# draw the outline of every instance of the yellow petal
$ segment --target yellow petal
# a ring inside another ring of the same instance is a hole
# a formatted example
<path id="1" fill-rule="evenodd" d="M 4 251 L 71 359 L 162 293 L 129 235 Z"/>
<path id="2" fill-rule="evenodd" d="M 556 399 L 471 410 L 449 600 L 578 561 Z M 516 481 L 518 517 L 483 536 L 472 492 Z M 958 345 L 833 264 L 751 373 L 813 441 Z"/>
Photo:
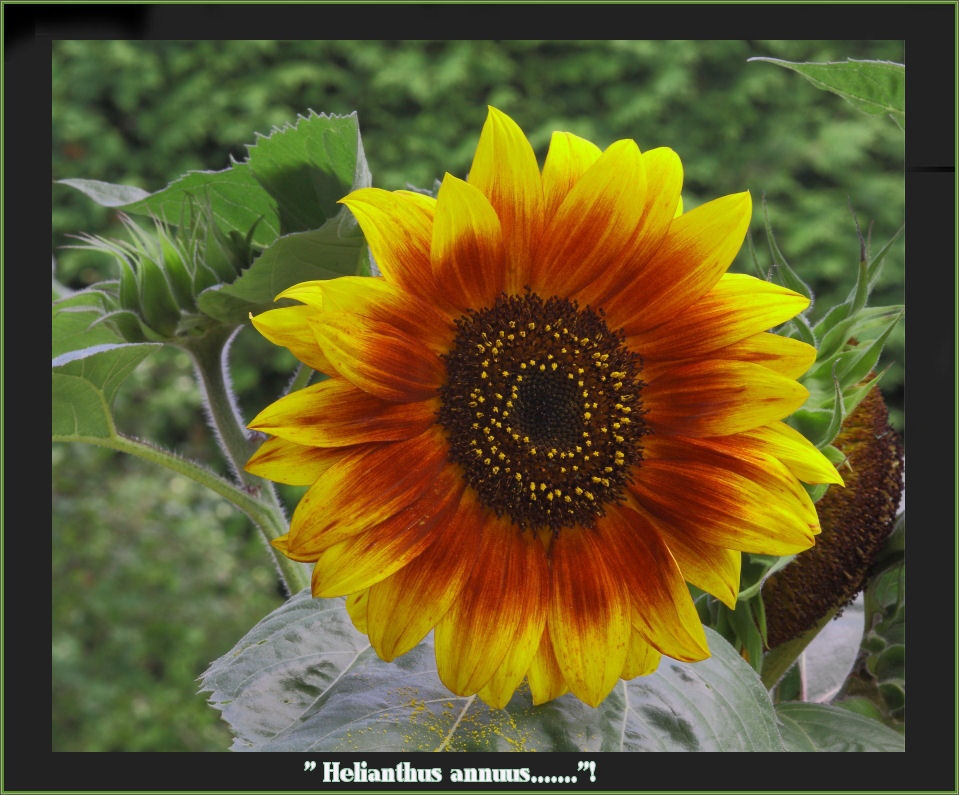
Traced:
<path id="1" fill-rule="evenodd" d="M 647 642 L 640 633 L 634 630 L 631 634 L 627 656 L 621 676 L 623 680 L 628 680 L 655 672 L 658 667 L 662 657 L 661 653 Z"/>
<path id="2" fill-rule="evenodd" d="M 331 375 L 336 372 L 317 342 L 309 322 L 319 314 L 313 306 L 292 306 L 267 311 L 251 318 L 252 324 L 262 335 L 275 344 L 288 348 L 296 358 L 313 369 Z"/>
<path id="3" fill-rule="evenodd" d="M 630 631 L 630 600 L 624 583 L 608 557 L 608 550 L 592 529 L 563 529 L 552 544 L 552 589 L 549 613 L 549 632 L 559 668 L 573 693 L 590 706 L 597 706 L 609 693 L 622 672 L 627 654 Z"/>
<path id="4" fill-rule="evenodd" d="M 743 436 L 753 439 L 761 443 L 766 451 L 782 461 L 797 478 L 808 483 L 834 483 L 842 485 L 843 480 L 834 466 L 817 448 L 798 431 L 782 422 L 775 423 L 746 431 Z"/>
<path id="5" fill-rule="evenodd" d="M 625 507 L 609 506 L 606 517 L 597 523 L 598 544 L 604 549 L 611 568 L 627 587 L 631 609 L 631 623 L 648 642 L 664 654 L 679 660 L 692 661 L 704 659 L 709 653 L 702 625 L 678 565 L 668 547 L 653 525 L 646 521 L 643 516 Z"/>
<path id="6" fill-rule="evenodd" d="M 364 589 L 350 595 L 346 600 L 346 608 L 348 613 L 355 628 L 359 631 L 365 633 L 367 632 L 367 614 L 370 589 Z"/>
<path id="7" fill-rule="evenodd" d="M 714 360 L 681 364 L 664 369 L 649 382 L 643 393 L 645 406 L 649 410 L 645 420 L 654 433 L 670 435 L 697 436 L 717 436 L 737 433 L 784 418 L 801 406 L 808 397 L 808 390 L 797 382 L 754 363 Z"/>
<path id="8" fill-rule="evenodd" d="M 811 547 L 819 522 L 810 517 L 808 505 L 799 493 L 801 486 L 779 461 L 770 456 L 761 464 L 754 459 L 743 459 L 712 449 L 698 440 L 666 440 L 652 435 L 645 440 L 646 454 L 628 488 L 645 510 L 674 532 L 728 549 L 775 555 L 792 554 Z"/>
<path id="9" fill-rule="evenodd" d="M 713 353 L 713 357 L 721 359 L 752 362 L 763 366 L 791 379 L 796 379 L 808 370 L 815 361 L 817 353 L 814 347 L 800 340 L 784 337 L 767 332 L 762 332 L 737 343 L 729 345 Z"/>
<path id="10" fill-rule="evenodd" d="M 290 544 L 302 555 L 312 555 L 314 560 L 325 549 L 387 520 L 419 499 L 436 481 L 445 463 L 447 448 L 441 434 L 432 429 L 412 439 L 382 444 L 361 445 L 350 449 L 302 497 L 292 516 L 290 530 Z"/>
<path id="11" fill-rule="evenodd" d="M 324 448 L 302 445 L 276 437 L 264 442 L 250 459 L 244 468 L 247 472 L 272 481 L 293 485 L 312 485 L 334 464 L 351 450 Z"/>
<path id="12" fill-rule="evenodd" d="M 645 175 L 639 150 L 633 140 L 620 140 L 609 146 L 579 179 L 557 209 L 547 225 L 541 249 L 534 260 L 530 283 L 534 291 L 548 295 L 569 296 L 584 285 L 600 280 L 607 281 L 619 277 L 628 263 L 624 259 L 642 217 L 644 207 Z"/>
<path id="13" fill-rule="evenodd" d="M 505 707 L 524 678 L 543 638 L 546 621 L 549 586 L 549 573 L 544 550 L 537 537 L 530 533 L 524 533 L 521 537 L 527 548 L 527 560 L 531 562 L 526 571 L 526 576 L 532 580 L 526 588 L 529 610 L 502 662 L 488 682 L 478 692 L 479 697 L 489 706 L 499 709 Z"/>
<path id="14" fill-rule="evenodd" d="M 415 402 L 428 400 L 434 397 L 445 378 L 445 367 L 435 352 L 429 349 L 422 340 L 403 332 L 392 324 L 371 320 L 348 312 L 324 312 L 311 321 L 313 332 L 324 354 L 340 374 L 356 387 L 384 400 L 398 402 Z"/>
<path id="15" fill-rule="evenodd" d="M 247 426 L 300 444 L 321 447 L 340 447 L 363 443 L 393 441 L 411 438 L 420 434 L 434 423 L 438 401 L 399 403 L 381 400 L 355 387 L 343 378 L 331 378 L 284 396 L 259 413 Z"/>
<path id="16" fill-rule="evenodd" d="M 542 172 L 542 178 L 545 203 L 545 216 L 548 221 L 578 180 L 601 155 L 601 150 L 593 143 L 569 132 L 553 132 Z"/>
<path id="17" fill-rule="evenodd" d="M 500 221 L 485 195 L 473 185 L 446 174 L 438 193 L 431 252 L 432 271 L 438 288 L 442 290 L 450 304 L 462 310 L 491 306 L 496 298 L 506 288 L 503 241 Z"/>
<path id="18" fill-rule="evenodd" d="M 424 298 L 429 302 L 434 296 L 434 286 L 430 266 L 430 246 L 432 231 L 434 201 L 428 197 L 415 197 L 408 192 L 398 191 L 392 192 L 374 188 L 362 188 L 340 200 L 356 217 L 379 269 L 389 284 Z"/>
<path id="19" fill-rule="evenodd" d="M 793 317 L 809 305 L 809 299 L 787 288 L 746 275 L 726 273 L 710 292 L 674 317 L 654 328 L 630 337 L 628 344 L 646 359 L 680 359 L 701 356 L 771 328 Z"/>
<path id="20" fill-rule="evenodd" d="M 438 527 L 434 542 L 408 565 L 370 588 L 369 607 L 369 631 L 370 641 L 380 658 L 390 661 L 410 650 L 419 643 L 447 612 L 458 596 L 476 562 L 483 531 L 483 517 L 475 501 L 467 491 L 461 499 L 455 515 L 447 523 Z"/>
<path id="21" fill-rule="evenodd" d="M 720 198 L 698 207 L 672 220 L 661 244 L 632 280 L 603 304 L 611 327 L 623 327 L 627 336 L 652 328 L 676 315 L 710 291 L 730 265 L 741 247 L 751 216 L 751 199 L 748 191 Z"/>
<path id="22" fill-rule="evenodd" d="M 463 487 L 462 480 L 449 469 L 445 477 L 441 474 L 420 499 L 377 525 L 324 549 L 316 560 L 312 580 L 312 594 L 318 597 L 342 596 L 369 587 L 381 581 L 410 563 L 434 542 L 456 510 Z"/>
<path id="23" fill-rule="evenodd" d="M 519 646 L 518 657 L 524 657 L 528 651 L 527 665 L 535 649 L 535 642 L 530 641 L 542 612 L 542 604 L 546 598 L 548 575 L 545 553 L 538 541 L 529 542 L 509 521 L 489 517 L 482 537 L 478 559 L 481 563 L 473 567 L 470 577 L 451 608 L 437 625 L 434 634 L 437 669 L 442 682 L 457 695 L 474 694 L 490 681 L 504 662 L 512 669 L 508 656 Z"/>
<path id="24" fill-rule="evenodd" d="M 547 628 L 543 633 L 536 653 L 531 661 L 527 676 L 534 706 L 538 705 L 558 697 L 568 692 L 569 688 L 556 660 L 552 642 L 547 623 Z"/>
<path id="25" fill-rule="evenodd" d="M 631 502 L 631 507 L 642 515 L 662 538 L 679 567 L 683 579 L 700 589 L 715 596 L 733 610 L 737 602 L 741 575 L 741 552 L 712 545 L 694 536 L 680 532 L 670 524 L 657 521 L 641 508 Z"/>
<path id="26" fill-rule="evenodd" d="M 526 137 L 513 120 L 497 109 L 489 107 L 488 116 L 483 128 L 467 181 L 483 192 L 501 220 L 507 265 L 506 292 L 519 293 L 528 282 L 529 264 L 542 235 L 544 205 L 542 183 L 536 157 Z"/>

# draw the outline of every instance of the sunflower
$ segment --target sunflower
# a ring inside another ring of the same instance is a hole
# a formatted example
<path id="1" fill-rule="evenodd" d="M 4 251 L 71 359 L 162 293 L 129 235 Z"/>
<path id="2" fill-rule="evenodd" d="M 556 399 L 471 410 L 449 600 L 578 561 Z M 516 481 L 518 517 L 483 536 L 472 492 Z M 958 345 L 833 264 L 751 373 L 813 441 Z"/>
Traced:
<path id="1" fill-rule="evenodd" d="M 542 170 L 527 139 L 512 119 L 491 107 L 466 182 L 446 173 L 435 199 L 420 193 L 363 188 L 342 199 L 359 223 L 382 275 L 300 283 L 279 295 L 301 303 L 254 317 L 259 332 L 330 378 L 277 400 L 248 426 L 270 435 L 246 469 L 273 481 L 310 486 L 292 516 L 289 532 L 272 543 L 291 559 L 315 562 L 311 591 L 318 597 L 346 596 L 351 619 L 385 661 L 406 653 L 433 629 L 438 676 L 450 690 L 502 708 L 525 678 L 537 705 L 570 691 L 589 705 L 599 705 L 617 682 L 655 671 L 663 654 L 681 661 L 701 661 L 710 651 L 686 582 L 736 605 L 742 550 L 782 556 L 809 548 L 820 529 L 816 511 L 801 482 L 840 482 L 835 469 L 804 437 L 780 421 L 804 403 L 808 392 L 796 380 L 816 359 L 812 346 L 766 332 L 806 308 L 808 299 L 774 284 L 726 272 L 743 241 L 752 210 L 749 193 L 732 194 L 683 213 L 680 158 L 667 147 L 641 153 L 633 140 L 619 140 L 604 150 L 570 133 L 554 132 Z"/>

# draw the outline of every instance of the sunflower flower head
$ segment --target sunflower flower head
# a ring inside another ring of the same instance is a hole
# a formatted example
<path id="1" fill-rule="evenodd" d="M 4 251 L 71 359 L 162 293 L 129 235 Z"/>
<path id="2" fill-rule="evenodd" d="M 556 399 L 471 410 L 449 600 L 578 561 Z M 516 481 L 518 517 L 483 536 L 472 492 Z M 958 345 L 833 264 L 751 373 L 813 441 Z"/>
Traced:
<path id="1" fill-rule="evenodd" d="M 813 347 L 766 331 L 804 310 L 809 300 L 788 289 L 727 270 L 741 245 L 752 213 L 749 193 L 726 196 L 684 213 L 681 200 L 682 168 L 677 154 L 666 147 L 642 153 L 632 140 L 617 141 L 603 151 L 573 134 L 554 132 L 542 170 L 524 134 L 508 116 L 490 107 L 467 181 L 446 174 L 436 196 L 365 188 L 342 199 L 358 220 L 382 275 L 301 283 L 280 294 L 301 304 L 265 312 L 252 320 L 260 332 L 330 378 L 277 400 L 249 424 L 271 436 L 247 464 L 248 471 L 281 482 L 310 486 L 294 513 L 289 532 L 273 543 L 292 559 L 314 562 L 313 595 L 346 597 L 349 614 L 383 660 L 393 660 L 433 631 L 438 675 L 450 690 L 502 708 L 525 679 L 537 705 L 569 691 L 595 707 L 618 682 L 655 671 L 662 655 L 693 662 L 710 655 L 687 581 L 733 606 L 738 593 L 741 551 L 785 555 L 809 548 L 820 528 L 815 509 L 801 482 L 841 482 L 836 470 L 803 436 L 780 421 L 806 401 L 807 391 L 796 380 L 816 359 Z"/>
<path id="2" fill-rule="evenodd" d="M 775 647 L 800 635 L 814 626 L 831 611 L 848 605 L 865 586 L 873 563 L 882 546 L 893 530 L 903 488 L 903 446 L 899 436 L 889 423 L 888 411 L 878 386 L 872 386 L 855 409 L 847 415 L 833 444 L 845 456 L 844 471 L 848 470 L 843 489 L 829 488 L 817 507 L 824 528 L 816 546 L 799 555 L 787 566 L 769 577 L 762 587 L 770 647 Z"/>

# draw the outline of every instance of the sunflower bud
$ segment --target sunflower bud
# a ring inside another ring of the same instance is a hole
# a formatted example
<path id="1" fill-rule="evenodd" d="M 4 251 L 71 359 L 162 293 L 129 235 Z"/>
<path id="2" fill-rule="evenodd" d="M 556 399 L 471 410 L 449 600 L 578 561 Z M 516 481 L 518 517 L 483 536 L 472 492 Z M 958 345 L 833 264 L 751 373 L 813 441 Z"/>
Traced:
<path id="1" fill-rule="evenodd" d="M 845 419 L 833 444 L 844 456 L 846 462 L 840 467 L 846 487 L 831 486 L 817 505 L 822 531 L 814 547 L 800 554 L 787 566 L 767 579 L 762 588 L 770 649 L 796 637 L 815 625 L 830 611 L 847 605 L 864 586 L 872 563 L 894 526 L 903 486 L 903 449 L 899 435 L 888 425 L 888 412 L 878 387 L 873 386 Z"/>
<path id="2" fill-rule="evenodd" d="M 251 243 L 252 231 L 245 237 L 232 229 L 227 235 L 215 224 L 209 206 L 198 208 L 191 201 L 184 206 L 184 216 L 176 228 L 153 216 L 153 229 L 146 229 L 124 214 L 120 217 L 129 234 L 129 240 L 110 240 L 100 237 L 82 236 L 86 247 L 109 253 L 119 262 L 120 274 L 113 292 L 115 308 L 102 319 L 128 341 L 171 341 L 201 334 L 221 322 L 200 311 L 196 299 L 201 292 L 216 285 L 233 282 L 244 268 L 248 267 L 255 254 Z"/>

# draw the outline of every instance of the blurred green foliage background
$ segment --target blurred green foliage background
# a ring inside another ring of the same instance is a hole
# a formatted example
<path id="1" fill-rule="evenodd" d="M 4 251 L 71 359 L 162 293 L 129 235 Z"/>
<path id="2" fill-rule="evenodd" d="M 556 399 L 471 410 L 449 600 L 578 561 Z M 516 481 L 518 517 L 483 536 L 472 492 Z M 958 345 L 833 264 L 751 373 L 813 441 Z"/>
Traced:
<path id="1" fill-rule="evenodd" d="M 872 223 L 875 252 L 904 222 L 903 134 L 890 119 L 862 114 L 832 94 L 819 91 L 798 75 L 767 63 L 746 63 L 752 55 L 799 61 L 831 61 L 849 58 L 904 61 L 903 43 L 883 41 L 86 41 L 53 42 L 53 179 L 84 177 L 157 190 L 188 169 L 218 170 L 246 156 L 245 144 L 306 112 L 358 113 L 367 157 L 378 188 L 429 187 L 446 171 L 465 177 L 489 103 L 511 115 L 527 134 L 542 161 L 552 130 L 567 129 L 604 146 L 620 138 L 634 138 L 643 150 L 670 145 L 684 161 L 686 209 L 724 194 L 750 189 L 755 208 L 751 232 L 761 264 L 768 266 L 760 199 L 764 192 L 780 249 L 817 294 L 816 320 L 854 284 L 859 248 L 849 201 L 864 231 Z M 56 443 L 53 447 L 53 750 L 223 750 L 230 744 L 228 730 L 195 692 L 197 675 L 282 599 L 272 564 L 252 526 L 226 503 L 191 481 L 106 449 Z M 207 428 L 186 355 L 166 348 L 146 361 L 122 389 L 117 404 L 118 428 L 226 470 Z M 113 262 L 103 254 L 62 248 L 79 231 L 123 238 L 116 214 L 67 187 L 54 185 L 52 229 L 57 280 L 74 290 L 115 275 Z M 292 372 L 293 358 L 245 328 L 232 348 L 233 375 L 244 416 L 250 417 L 276 396 Z M 902 407 L 904 334 L 901 326 L 891 337 L 881 365 L 892 364 L 882 383 L 894 426 L 904 431 Z M 891 249 L 873 304 L 903 302 L 904 246 L 901 238 Z M 754 272 L 746 246 L 732 269 Z M 291 507 L 302 491 L 288 487 L 283 493 Z"/>

